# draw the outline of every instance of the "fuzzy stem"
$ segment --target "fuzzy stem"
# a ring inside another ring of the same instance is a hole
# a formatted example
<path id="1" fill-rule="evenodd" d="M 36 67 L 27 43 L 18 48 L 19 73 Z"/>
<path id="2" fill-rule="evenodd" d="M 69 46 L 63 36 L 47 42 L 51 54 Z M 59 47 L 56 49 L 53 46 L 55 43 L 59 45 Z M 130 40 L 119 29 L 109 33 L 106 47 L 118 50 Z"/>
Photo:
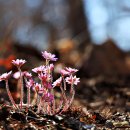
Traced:
<path id="1" fill-rule="evenodd" d="M 72 97 L 71 98 L 67 109 L 70 107 L 74 99 L 75 93 L 74 84 L 71 85 L 71 89 Z"/>
<path id="2" fill-rule="evenodd" d="M 38 106 L 40 102 L 40 96 L 38 94 L 37 92 L 37 94 L 36 105 Z"/>
<path id="3" fill-rule="evenodd" d="M 46 61 L 46 66 L 49 64 L 49 60 L 47 58 Z"/>
<path id="4" fill-rule="evenodd" d="M 22 109 L 23 103 L 23 96 L 24 96 L 23 92 L 24 92 L 23 79 L 22 72 L 20 68 L 18 68 L 18 69 L 20 73 L 20 83 L 21 91 L 20 104 L 20 109 Z"/>
<path id="5" fill-rule="evenodd" d="M 61 110 L 63 105 L 63 101 L 61 100 L 59 104 L 57 110 L 56 108 L 56 113 L 61 113 L 60 110 Z"/>
<path id="6" fill-rule="evenodd" d="M 37 113 L 40 113 L 43 100 L 41 96 L 39 96 L 39 101 Z"/>
<path id="7" fill-rule="evenodd" d="M 56 107 L 55 104 L 56 106 L 55 100 L 55 98 L 52 103 L 52 113 L 55 114 L 56 108 Z"/>
<path id="8" fill-rule="evenodd" d="M 62 96 L 65 104 L 67 102 L 67 98 L 64 90 L 62 87 L 62 83 L 60 86 L 60 87 L 62 94 Z"/>
<path id="9" fill-rule="evenodd" d="M 50 102 L 48 102 L 47 107 L 47 109 L 48 115 L 52 115 L 52 108 L 51 110 L 52 106 L 51 108 L 52 103 Z"/>
<path id="10" fill-rule="evenodd" d="M 74 99 L 75 94 L 74 85 L 73 83 L 71 86 L 71 91 L 70 92 L 72 93 L 72 97 L 70 98 L 69 103 L 67 100 L 66 107 L 65 105 L 63 109 L 62 112 L 65 111 L 71 106 Z"/>
<path id="11" fill-rule="evenodd" d="M 40 113 L 41 107 L 41 99 L 39 105 L 38 103 L 38 108 L 37 113 Z"/>
<path id="12" fill-rule="evenodd" d="M 35 92 L 32 99 L 31 104 L 32 104 L 36 105 L 37 93 Z"/>
<path id="13" fill-rule="evenodd" d="M 25 76 L 24 78 L 27 88 L 27 105 L 29 108 L 30 104 L 30 88 L 31 87 L 27 86 L 27 78 Z"/>
<path id="14" fill-rule="evenodd" d="M 18 108 L 11 94 L 9 89 L 8 80 L 4 81 L 6 82 L 6 87 L 7 93 L 12 104 L 17 110 Z"/>
<path id="15" fill-rule="evenodd" d="M 75 94 L 75 90 L 73 88 L 72 92 L 72 96 L 70 100 L 68 108 L 70 107 L 74 99 Z"/>
<path id="16" fill-rule="evenodd" d="M 52 109 L 53 115 L 55 112 L 56 108 L 55 104 L 56 106 L 55 100 L 55 96 L 54 99 L 52 102 Z M 53 95 L 54 95 L 54 90 L 53 89 L 51 90 Z"/>

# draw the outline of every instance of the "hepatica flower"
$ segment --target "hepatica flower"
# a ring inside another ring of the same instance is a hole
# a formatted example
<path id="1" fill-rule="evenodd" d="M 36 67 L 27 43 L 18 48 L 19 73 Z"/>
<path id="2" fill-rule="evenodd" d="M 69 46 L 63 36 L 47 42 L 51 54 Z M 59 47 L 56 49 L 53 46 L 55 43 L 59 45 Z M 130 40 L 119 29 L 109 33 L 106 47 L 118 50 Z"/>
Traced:
<path id="1" fill-rule="evenodd" d="M 60 72 L 62 76 L 63 76 L 71 74 L 67 71 L 63 69 L 60 71 Z"/>
<path id="2" fill-rule="evenodd" d="M 32 74 L 26 71 L 22 73 L 24 74 L 23 75 L 27 78 L 32 78 Z"/>
<path id="3" fill-rule="evenodd" d="M 44 83 L 47 82 L 47 83 L 51 81 L 51 76 L 48 74 L 44 74 L 42 73 L 38 75 L 39 79 Z"/>
<path id="4" fill-rule="evenodd" d="M 45 82 L 44 87 L 48 89 L 52 89 L 53 88 L 51 83 L 46 83 Z"/>
<path id="5" fill-rule="evenodd" d="M 69 67 L 67 67 L 65 68 L 68 73 L 72 74 L 77 72 L 79 70 Z"/>
<path id="6" fill-rule="evenodd" d="M 20 72 L 18 72 L 20 71 L 16 72 L 13 74 L 13 78 L 18 79 L 20 78 Z"/>
<path id="7" fill-rule="evenodd" d="M 37 92 L 38 94 L 38 92 L 41 88 L 41 84 L 37 83 L 36 82 L 33 88 L 33 90 Z"/>
<path id="8" fill-rule="evenodd" d="M 43 97 L 43 98 L 45 101 L 46 102 L 52 102 L 54 99 L 54 95 L 48 92 L 49 93 L 46 93 Z"/>
<path id="9" fill-rule="evenodd" d="M 72 76 L 72 74 L 70 77 L 66 77 L 66 79 L 65 79 L 68 84 L 72 84 L 76 85 L 80 82 L 80 78 L 75 77 L 77 76 Z"/>
<path id="10" fill-rule="evenodd" d="M 25 64 L 26 61 L 22 59 L 15 59 L 17 60 L 12 60 L 12 63 L 19 68 L 24 64 Z"/>
<path id="11" fill-rule="evenodd" d="M 53 87 L 60 86 L 62 81 L 62 77 L 58 78 L 54 83 L 53 81 L 53 85 L 52 83 Z"/>
<path id="12" fill-rule="evenodd" d="M 39 88 L 38 95 L 42 96 L 45 91 L 44 88 L 40 87 L 42 88 Z"/>
<path id="13" fill-rule="evenodd" d="M 57 61 L 58 58 L 55 57 L 55 54 L 47 53 L 49 52 L 45 51 L 41 53 L 43 54 L 42 55 L 46 60 L 53 61 Z"/>
<path id="14" fill-rule="evenodd" d="M 39 79 L 43 82 L 46 82 L 48 77 L 46 74 L 41 73 L 41 74 L 38 75 Z"/>
<path id="15" fill-rule="evenodd" d="M 12 71 L 10 71 L 10 72 L 2 74 L 0 77 L 0 81 L 4 80 L 8 80 L 10 77 L 12 73 Z"/>
<path id="16" fill-rule="evenodd" d="M 45 67 L 45 66 L 42 65 L 42 66 L 37 67 L 31 70 L 34 72 L 39 74 L 40 73 L 44 71 Z"/>
<path id="17" fill-rule="evenodd" d="M 32 79 L 28 79 L 30 80 L 26 82 L 26 86 L 29 88 L 30 88 L 34 85 L 34 81 Z"/>
<path id="18" fill-rule="evenodd" d="M 48 69 L 50 72 L 53 71 L 54 67 L 54 66 L 55 65 L 52 64 L 48 65 L 47 71 Z"/>

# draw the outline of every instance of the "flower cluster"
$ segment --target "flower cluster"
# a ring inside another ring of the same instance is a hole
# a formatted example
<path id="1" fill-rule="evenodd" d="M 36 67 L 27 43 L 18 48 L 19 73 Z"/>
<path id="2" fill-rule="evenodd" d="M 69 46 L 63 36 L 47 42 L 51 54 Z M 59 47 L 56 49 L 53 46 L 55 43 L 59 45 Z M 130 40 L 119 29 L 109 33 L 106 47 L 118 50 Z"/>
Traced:
<path id="1" fill-rule="evenodd" d="M 77 85 L 80 81 L 80 79 L 76 77 L 75 73 L 79 70 L 68 67 L 70 68 L 67 68 L 67 67 L 61 70 L 60 71 L 60 77 L 55 81 L 53 81 L 53 75 L 54 65 L 51 63 L 49 62 L 53 61 L 57 61 L 58 58 L 53 54 L 49 53 L 46 51 L 45 51 L 41 53 L 43 57 L 46 61 L 46 64 L 32 69 L 32 72 L 36 73 L 38 77 L 39 81 L 39 83 L 34 80 L 31 73 L 27 72 L 28 71 L 22 72 L 21 68 L 25 63 L 26 61 L 21 59 L 13 60 L 12 63 L 18 68 L 18 72 L 16 72 L 13 76 L 14 78 L 19 79 L 21 91 L 20 89 L 21 94 L 20 99 L 20 103 L 18 104 L 16 104 L 12 97 L 10 92 L 9 89 L 8 81 L 12 73 L 12 71 L 8 72 L 10 73 L 5 73 L 0 76 L 0 81 L 5 80 L 6 84 L 6 87 L 9 98 L 12 104 L 15 108 L 16 109 L 22 110 L 23 109 L 24 99 L 23 101 L 24 93 L 24 83 L 23 85 L 24 82 L 27 88 L 27 103 L 26 105 L 28 108 L 33 105 L 37 105 L 38 107 L 37 113 L 44 112 L 42 113 L 52 115 L 59 112 L 61 112 L 66 111 L 71 105 L 73 101 L 75 93 L 75 85 Z M 56 103 L 55 98 L 55 94 L 54 89 L 55 87 L 59 87 L 61 91 L 61 97 L 59 103 Z M 68 86 L 70 90 L 70 94 L 67 94 L 66 89 Z M 31 90 L 35 92 L 31 94 Z M 32 104 L 32 100 L 33 102 L 35 104 Z M 30 97 L 34 97 L 33 99 Z M 34 101 L 35 99 L 35 103 Z"/>

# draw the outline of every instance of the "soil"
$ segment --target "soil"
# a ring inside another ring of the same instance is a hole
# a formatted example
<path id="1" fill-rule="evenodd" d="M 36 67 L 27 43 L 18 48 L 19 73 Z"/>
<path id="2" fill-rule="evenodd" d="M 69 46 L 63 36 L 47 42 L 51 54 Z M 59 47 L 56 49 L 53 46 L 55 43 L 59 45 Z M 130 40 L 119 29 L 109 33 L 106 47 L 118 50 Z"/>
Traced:
<path id="1" fill-rule="evenodd" d="M 96 78 L 92 78 L 94 79 L 82 79 L 82 81 L 79 88 L 77 88 L 77 92 L 75 102 L 74 100 L 74 105 L 67 111 L 61 114 L 57 114 L 52 116 L 48 115 L 45 115 L 41 113 L 39 114 L 36 113 L 37 107 L 38 106 L 34 106 L 30 108 L 29 109 L 25 108 L 21 111 L 14 110 L 10 105 L 6 105 L 6 104 L 10 104 L 6 101 L 2 100 L 1 103 L 2 104 L 0 108 L 0 129 L 5 130 L 42 130 L 40 129 L 49 130 L 47 129 L 54 130 L 113 130 L 129 130 L 130 128 L 130 89 L 127 83 L 127 79 L 125 82 L 117 79 L 109 81 L 104 79 Z M 81 89 L 81 86 L 84 87 L 84 89 Z M 93 86 L 92 82 L 96 84 Z"/>

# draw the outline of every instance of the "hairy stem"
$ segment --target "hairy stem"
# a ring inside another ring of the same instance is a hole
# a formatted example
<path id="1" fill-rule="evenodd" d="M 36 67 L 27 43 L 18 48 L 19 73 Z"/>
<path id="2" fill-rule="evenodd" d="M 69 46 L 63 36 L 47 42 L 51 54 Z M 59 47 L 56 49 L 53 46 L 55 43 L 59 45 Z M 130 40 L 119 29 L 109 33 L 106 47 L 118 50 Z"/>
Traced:
<path id="1" fill-rule="evenodd" d="M 6 87 L 7 93 L 12 104 L 17 110 L 18 108 L 11 94 L 9 89 L 8 80 L 6 80 Z"/>
<path id="2" fill-rule="evenodd" d="M 37 113 L 40 113 L 41 107 L 41 102 L 40 104 L 39 102 L 38 107 Z"/>
<path id="3" fill-rule="evenodd" d="M 58 105 L 58 108 L 56 109 L 56 113 L 61 113 L 63 111 L 61 111 L 63 104 L 63 102 L 62 99 Z"/>
<path id="4" fill-rule="evenodd" d="M 72 83 L 71 88 L 70 92 L 72 93 L 71 99 L 70 97 L 69 102 L 68 100 L 62 111 L 65 111 L 71 106 L 74 99 L 75 94 L 74 85 Z"/>
<path id="5" fill-rule="evenodd" d="M 48 66 L 49 62 L 48 58 L 47 60 L 46 58 L 46 66 Z"/>
<path id="6" fill-rule="evenodd" d="M 39 96 L 39 101 L 37 113 L 40 113 L 42 105 L 43 99 L 42 101 L 42 97 Z"/>
<path id="7" fill-rule="evenodd" d="M 70 100 L 68 108 L 71 106 L 74 99 L 75 94 L 75 90 L 73 88 L 72 92 L 72 96 Z"/>
<path id="8" fill-rule="evenodd" d="M 60 85 L 60 90 L 61 88 L 62 96 L 65 104 L 67 102 L 67 98 L 64 90 L 62 87 L 62 85 Z"/>
<path id="9" fill-rule="evenodd" d="M 24 96 L 23 92 L 24 92 L 23 79 L 22 72 L 20 68 L 18 68 L 18 69 L 20 73 L 20 83 L 21 91 L 20 104 L 20 109 L 22 109 L 23 103 L 23 96 Z"/>

